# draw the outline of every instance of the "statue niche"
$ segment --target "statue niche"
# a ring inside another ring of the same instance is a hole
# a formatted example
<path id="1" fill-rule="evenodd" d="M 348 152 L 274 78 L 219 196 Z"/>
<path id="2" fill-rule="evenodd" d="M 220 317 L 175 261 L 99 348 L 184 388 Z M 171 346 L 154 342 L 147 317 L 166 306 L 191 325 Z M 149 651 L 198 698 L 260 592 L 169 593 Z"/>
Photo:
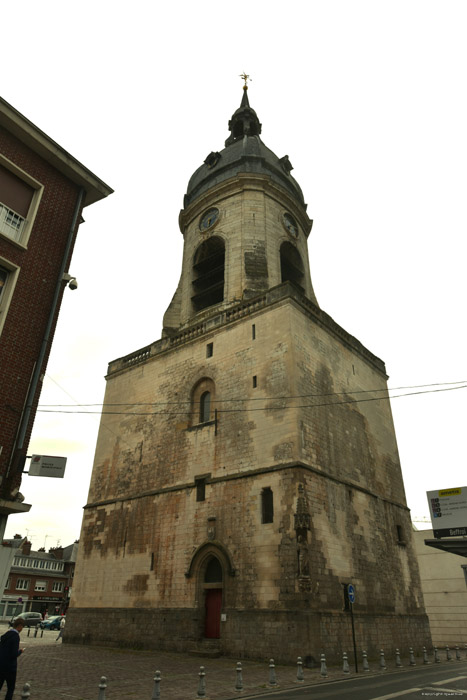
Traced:
<path id="1" fill-rule="evenodd" d="M 294 528 L 296 533 L 297 551 L 297 580 L 299 592 L 311 592 L 312 585 L 310 573 L 310 566 L 308 546 L 308 532 L 310 529 L 310 515 L 303 485 L 299 483 L 296 510 L 294 517 Z"/>

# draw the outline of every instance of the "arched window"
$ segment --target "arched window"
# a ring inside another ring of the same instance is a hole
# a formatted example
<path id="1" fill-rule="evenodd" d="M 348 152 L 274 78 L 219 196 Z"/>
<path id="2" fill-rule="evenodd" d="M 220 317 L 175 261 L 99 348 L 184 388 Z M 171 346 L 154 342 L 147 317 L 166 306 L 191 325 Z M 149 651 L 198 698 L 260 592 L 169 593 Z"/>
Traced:
<path id="1" fill-rule="evenodd" d="M 210 422 L 214 420 L 215 392 L 215 385 L 212 379 L 205 377 L 197 382 L 193 388 L 191 395 L 191 426 L 198 425 Z"/>
<path id="2" fill-rule="evenodd" d="M 211 394 L 209 391 L 205 391 L 200 397 L 199 408 L 199 422 L 202 423 L 208 422 L 210 420 L 211 412 Z"/>
<path id="3" fill-rule="evenodd" d="M 295 284 L 303 293 L 304 289 L 304 269 L 301 257 L 298 251 L 289 241 L 282 243 L 280 250 L 281 276 L 281 282 L 289 281 Z"/>
<path id="4" fill-rule="evenodd" d="M 209 560 L 206 567 L 205 571 L 204 580 L 205 583 L 221 583 L 223 580 L 223 574 L 222 567 L 220 561 L 216 557 L 212 556 Z"/>
<path id="5" fill-rule="evenodd" d="M 225 257 L 225 248 L 224 241 L 219 236 L 213 236 L 201 244 L 197 249 L 194 257 L 193 270 L 193 290 L 192 301 L 195 312 L 203 309 L 222 302 L 224 298 L 224 279 Z"/>

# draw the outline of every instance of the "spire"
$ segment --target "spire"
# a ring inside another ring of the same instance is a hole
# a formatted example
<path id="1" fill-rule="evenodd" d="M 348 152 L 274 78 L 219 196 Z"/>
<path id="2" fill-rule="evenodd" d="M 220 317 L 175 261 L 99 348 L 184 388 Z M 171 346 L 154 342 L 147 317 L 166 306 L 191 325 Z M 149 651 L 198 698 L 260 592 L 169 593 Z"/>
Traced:
<path id="1" fill-rule="evenodd" d="M 248 96 L 248 89 L 247 80 L 250 79 L 245 72 L 240 76 L 245 82 L 243 89 L 243 94 L 240 107 L 234 113 L 228 125 L 231 134 L 224 143 L 226 147 L 246 136 L 258 136 L 261 132 L 261 125 L 255 111 L 250 106 Z"/>

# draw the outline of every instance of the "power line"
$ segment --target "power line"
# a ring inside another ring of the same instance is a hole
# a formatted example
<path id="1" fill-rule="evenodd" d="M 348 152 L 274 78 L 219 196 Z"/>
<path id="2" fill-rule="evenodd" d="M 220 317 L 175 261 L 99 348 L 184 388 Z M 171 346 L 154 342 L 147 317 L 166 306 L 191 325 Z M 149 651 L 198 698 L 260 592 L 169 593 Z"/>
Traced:
<path id="1" fill-rule="evenodd" d="M 340 401 L 324 403 L 293 406 L 270 406 L 258 408 L 246 408 L 242 407 L 235 409 L 216 409 L 218 413 L 226 413 L 241 412 L 248 413 L 262 411 L 295 409 L 302 408 L 316 408 L 377 401 L 388 400 L 396 398 L 449 391 L 467 388 L 467 384 L 460 386 L 454 386 L 442 389 L 438 389 L 401 394 L 390 396 L 373 397 L 362 399 L 351 399 L 344 401 Z M 139 416 L 162 415 L 190 415 L 192 410 L 184 411 L 110 411 L 105 410 L 99 411 L 58 411 L 54 410 L 38 409 L 39 412 L 70 414 L 86 414 L 91 415 L 95 414 L 106 415 L 129 415 Z M 279 398 L 266 398 L 262 401 L 280 401 L 286 400 L 291 397 Z M 121 404 L 124 405 L 133 405 L 137 406 L 139 404 Z M 249 399 L 243 399 L 243 401 L 249 401 Z M 152 404 L 141 404 L 144 405 L 154 405 Z M 301 397 L 292 397 L 294 398 L 303 398 Z"/>
<path id="2" fill-rule="evenodd" d="M 419 385 L 405 386 L 364 390 L 353 390 L 342 392 L 316 393 L 281 396 L 277 396 L 219 399 L 212 399 L 211 404 L 218 403 L 220 404 L 249 401 L 247 402 L 258 401 L 300 399 L 339 396 L 353 394 L 361 394 L 381 392 L 387 392 L 438 386 L 443 386 L 455 388 L 465 388 L 463 387 L 453 386 L 460 384 L 467 385 L 467 380 L 453 382 L 443 382 Z M 163 401 L 132 403 L 133 402 L 80 404 L 76 401 L 75 404 L 40 404 L 38 409 L 47 408 L 54 408 L 59 407 L 64 408 L 73 406 L 82 407 L 109 406 L 159 406 L 191 404 L 191 400 L 170 401 Z M 439 390 L 444 391 L 450 390 L 450 388 Z M 428 391 L 418 393 L 432 393 Z M 391 398 L 389 397 L 379 397 L 382 398 Z M 59 384 L 54 382 L 61 388 Z M 74 400 L 72 396 L 68 395 Z"/>

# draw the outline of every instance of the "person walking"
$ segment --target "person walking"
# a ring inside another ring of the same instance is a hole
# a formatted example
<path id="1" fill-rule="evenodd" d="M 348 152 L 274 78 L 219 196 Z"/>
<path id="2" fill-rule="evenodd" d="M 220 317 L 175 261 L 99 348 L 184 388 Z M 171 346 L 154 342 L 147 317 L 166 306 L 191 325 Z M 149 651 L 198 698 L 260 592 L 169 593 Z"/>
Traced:
<path id="1" fill-rule="evenodd" d="M 0 690 L 3 686 L 3 684 L 6 680 L 7 690 L 5 700 L 12 700 L 16 682 L 17 668 L 17 658 L 24 652 L 24 648 L 19 647 L 20 638 L 19 636 L 25 624 L 24 619 L 19 617 L 13 621 L 12 626 L 5 634 L 0 637 Z"/>
<path id="2" fill-rule="evenodd" d="M 59 634 L 56 640 L 57 641 L 63 636 L 63 632 L 65 625 L 65 623 L 66 621 L 64 616 L 62 616 L 60 623 L 60 629 Z"/>

